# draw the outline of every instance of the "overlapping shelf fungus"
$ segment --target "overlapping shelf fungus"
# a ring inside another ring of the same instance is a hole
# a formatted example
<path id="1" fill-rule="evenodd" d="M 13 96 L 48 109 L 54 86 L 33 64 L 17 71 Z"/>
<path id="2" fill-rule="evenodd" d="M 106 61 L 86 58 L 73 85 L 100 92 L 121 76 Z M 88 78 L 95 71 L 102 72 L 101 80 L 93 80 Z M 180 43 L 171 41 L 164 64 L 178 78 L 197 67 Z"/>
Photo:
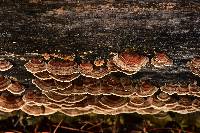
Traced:
<path id="1" fill-rule="evenodd" d="M 37 116 L 42 115 L 48 115 L 56 112 L 60 112 L 70 116 L 74 116 L 91 113 L 113 115 L 123 113 L 131 113 L 136 112 L 140 114 L 156 114 L 160 112 L 166 112 L 171 111 L 183 114 L 200 111 L 200 90 L 199 81 L 194 79 L 188 82 L 176 82 L 164 81 L 158 84 L 154 81 L 153 77 L 149 77 L 150 74 L 159 69 L 169 68 L 173 66 L 173 60 L 163 52 L 159 53 L 152 57 L 145 55 L 141 55 L 135 52 L 129 51 L 125 51 L 120 53 L 114 53 L 106 59 L 99 58 L 92 60 L 82 58 L 76 59 L 76 55 L 65 57 L 67 56 L 53 56 L 45 54 L 45 56 L 36 56 L 29 58 L 21 67 L 13 65 L 8 61 L 4 60 L 0 60 L 0 70 L 4 71 L 0 77 L 0 111 L 9 112 L 16 110 L 22 110 L 28 114 Z M 26 84 L 24 79 L 19 80 L 6 73 L 6 71 L 16 71 L 16 66 L 18 70 L 21 69 L 30 74 L 28 84 Z M 199 76 L 199 58 L 195 58 L 185 64 L 185 69 L 191 70 L 191 74 L 193 73 Z M 14 69 L 9 70 L 11 67 Z"/>

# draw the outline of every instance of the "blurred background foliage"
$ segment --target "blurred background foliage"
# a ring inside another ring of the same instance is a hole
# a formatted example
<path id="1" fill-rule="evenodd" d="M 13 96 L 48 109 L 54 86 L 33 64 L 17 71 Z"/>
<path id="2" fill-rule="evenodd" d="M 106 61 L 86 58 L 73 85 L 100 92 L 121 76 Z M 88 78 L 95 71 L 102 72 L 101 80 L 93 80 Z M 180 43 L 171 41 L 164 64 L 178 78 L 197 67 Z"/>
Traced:
<path id="1" fill-rule="evenodd" d="M 128 133 L 200 133 L 200 114 L 199 112 L 188 114 L 179 114 L 171 112 L 166 113 L 162 111 L 160 114 L 152 115 L 140 115 L 136 113 L 129 114 L 111 115 L 103 115 L 91 114 L 73 117 L 67 116 L 61 113 L 56 113 L 52 115 L 46 116 L 31 116 L 24 113 L 20 111 L 13 111 L 15 112 L 8 113 L 0 112 L 0 131 L 25 132 L 69 132 L 98 133 Z"/>

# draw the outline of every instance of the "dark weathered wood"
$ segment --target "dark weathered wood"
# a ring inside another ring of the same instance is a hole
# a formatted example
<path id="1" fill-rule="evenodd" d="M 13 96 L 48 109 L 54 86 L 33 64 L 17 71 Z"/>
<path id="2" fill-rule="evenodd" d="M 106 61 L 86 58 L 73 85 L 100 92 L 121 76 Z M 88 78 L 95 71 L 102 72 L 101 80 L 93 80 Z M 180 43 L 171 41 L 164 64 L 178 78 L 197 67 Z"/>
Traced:
<path id="1" fill-rule="evenodd" d="M 119 1 L 109 2 L 102 1 L 98 2 L 93 0 L 88 2 L 83 1 L 77 2 L 67 1 L 69 2 L 59 1 L 48 1 L 38 2 L 41 0 L 33 0 L 28 2 L 17 2 L 7 1 L 0 4 L 1 12 L 0 16 L 1 20 L 1 51 L 4 51 L 18 53 L 29 53 L 36 52 L 40 53 L 47 52 L 60 52 L 65 53 L 72 50 L 73 52 L 90 50 L 99 53 L 111 51 L 118 51 L 128 47 L 132 47 L 139 51 L 150 53 L 154 51 L 167 51 L 174 58 L 184 58 L 196 56 L 199 51 L 199 17 L 200 15 L 199 2 L 194 0 L 184 1 L 173 0 L 169 1 L 151 1 L 125 2 Z"/>
<path id="2" fill-rule="evenodd" d="M 70 1 L 72 0 L 48 1 L 33 0 L 25 1 L 14 1 L 8 0 L 0 3 L 0 57 L 2 57 L 10 60 L 15 66 L 11 71 L 2 74 L 16 77 L 26 83 L 25 79 L 31 80 L 31 76 L 25 71 L 23 64 L 27 61 L 23 61 L 22 58 L 28 58 L 34 56 L 34 53 L 39 54 L 46 53 L 74 53 L 80 55 L 91 50 L 91 58 L 98 56 L 104 57 L 105 59 L 110 52 L 120 52 L 127 48 L 132 48 L 136 51 L 149 57 L 153 56 L 154 52 L 165 51 L 174 62 L 174 66 L 165 70 L 154 69 L 149 67 L 146 67 L 132 77 L 147 77 L 164 82 L 168 80 L 195 79 L 199 79 L 192 74 L 185 65 L 187 61 L 194 57 L 199 56 L 200 50 L 200 30 L 200 3 L 196 0 L 180 0 L 158 1 L 154 0 L 146 1 L 142 0 L 138 1 L 97 1 L 93 0 L 89 1 Z"/>

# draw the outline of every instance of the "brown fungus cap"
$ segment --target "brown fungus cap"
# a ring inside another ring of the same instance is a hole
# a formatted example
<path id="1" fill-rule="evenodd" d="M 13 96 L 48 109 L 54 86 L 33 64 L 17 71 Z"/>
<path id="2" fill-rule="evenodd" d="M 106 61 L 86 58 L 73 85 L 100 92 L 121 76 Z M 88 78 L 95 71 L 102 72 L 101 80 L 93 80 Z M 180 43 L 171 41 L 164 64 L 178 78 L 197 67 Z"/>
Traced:
<path id="1" fill-rule="evenodd" d="M 5 109 L 13 110 L 17 110 L 21 108 L 24 104 L 25 103 L 22 99 L 21 97 L 17 96 L 14 95 L 6 91 L 4 93 L 3 91 L 0 97 L 0 107 L 4 108 Z"/>
<path id="2" fill-rule="evenodd" d="M 166 101 L 165 102 L 166 108 L 170 109 L 178 105 L 178 100 L 176 98 L 172 97 L 168 100 Z"/>
<path id="3" fill-rule="evenodd" d="M 200 108 L 200 98 L 195 98 L 192 102 L 192 106 L 197 109 L 199 110 Z"/>
<path id="4" fill-rule="evenodd" d="M 52 92 L 62 95 L 66 95 L 66 96 L 70 95 L 74 93 L 74 86 L 73 85 L 66 88 L 62 89 L 52 90 Z"/>
<path id="5" fill-rule="evenodd" d="M 62 104 L 62 109 L 65 108 L 65 109 L 68 108 L 66 109 L 74 108 L 81 109 L 88 108 L 92 108 L 92 102 L 94 102 L 90 100 L 94 100 L 92 99 L 87 97 L 83 99 L 79 99 L 81 100 L 77 101 L 78 99 L 74 101 L 76 102 L 71 103 L 70 102 L 71 106 L 68 104 Z M 66 102 L 68 102 L 67 99 Z"/>
<path id="6" fill-rule="evenodd" d="M 189 63 L 188 61 L 187 65 L 190 69 L 192 73 L 198 76 L 200 76 L 200 58 L 199 57 L 195 57 L 197 58 L 193 58 Z"/>
<path id="7" fill-rule="evenodd" d="M 43 72 L 38 72 L 33 74 L 35 77 L 41 80 L 48 80 L 52 78 L 50 75 L 51 74 L 47 71 L 41 71 Z"/>
<path id="8" fill-rule="evenodd" d="M 124 70 L 125 70 L 124 72 L 129 75 L 132 74 L 133 74 L 138 71 L 144 66 L 146 65 L 146 63 L 150 60 L 146 57 L 142 56 L 135 53 L 124 51 L 126 52 L 123 52 L 114 56 L 113 59 L 113 63 L 123 71 Z M 126 71 L 130 72 L 131 73 L 126 73 Z"/>
<path id="9" fill-rule="evenodd" d="M 93 78 L 89 77 L 82 77 L 81 81 L 82 79 L 82 86 L 85 88 L 92 86 L 94 83 L 95 85 L 95 83 L 97 80 Z"/>
<path id="10" fill-rule="evenodd" d="M 93 82 L 95 83 L 91 85 L 86 88 L 87 89 L 87 93 L 93 95 L 98 95 L 102 94 L 102 89 L 101 91 L 102 87 L 100 81 L 95 81 L 97 82 Z M 85 88 L 84 87 L 84 89 L 85 89 Z"/>
<path id="11" fill-rule="evenodd" d="M 55 86 L 56 84 L 57 89 L 62 90 L 63 90 L 72 86 L 72 82 L 65 82 L 55 81 Z"/>
<path id="12" fill-rule="evenodd" d="M 53 110 L 60 110 L 61 109 L 61 105 L 59 105 L 56 103 L 52 103 L 45 106 Z"/>
<path id="13" fill-rule="evenodd" d="M 50 75 L 51 77 L 52 78 L 57 81 L 64 82 L 70 82 L 78 78 L 80 75 L 79 73 L 74 73 L 70 75 L 56 75 L 52 74 Z"/>
<path id="14" fill-rule="evenodd" d="M 150 97 L 152 98 L 152 102 L 151 103 L 153 108 L 159 109 L 163 109 L 164 107 L 164 110 L 166 105 L 165 101 L 162 101 L 157 98 L 154 96 Z"/>
<path id="15" fill-rule="evenodd" d="M 48 92 L 43 92 L 48 98 L 56 102 L 64 101 L 68 96 L 66 95 L 61 94 L 57 93 L 54 91 L 46 91 Z"/>
<path id="16" fill-rule="evenodd" d="M 100 84 L 100 88 L 99 90 L 97 87 L 97 91 L 99 92 L 100 89 L 100 91 L 100 93 L 97 93 L 98 94 L 108 95 L 113 94 L 114 90 L 114 86 L 112 86 L 108 85 L 106 80 L 102 79 L 104 80 L 101 80 Z"/>
<path id="17" fill-rule="evenodd" d="M 101 80 L 101 93 L 104 94 L 112 94 L 116 95 L 115 90 L 116 87 L 122 87 L 120 80 L 116 77 L 114 76 L 109 75 L 105 77 Z"/>
<path id="18" fill-rule="evenodd" d="M 121 83 L 124 88 L 125 91 L 129 91 L 132 95 L 135 91 L 134 90 L 135 88 L 132 82 L 130 77 L 121 77 L 120 80 Z"/>
<path id="19" fill-rule="evenodd" d="M 175 107 L 169 110 L 175 112 L 182 114 L 187 114 L 191 112 L 187 111 L 193 109 L 190 105 L 189 107 L 184 106 L 181 106 L 179 105 Z"/>
<path id="20" fill-rule="evenodd" d="M 96 66 L 89 62 L 84 62 L 86 63 L 81 63 L 79 66 L 79 70 L 81 74 L 82 75 L 86 77 L 90 77 L 98 79 L 104 77 L 104 76 L 109 74 L 110 72 L 110 71 L 107 66 L 101 66 L 103 65 L 98 66 L 98 65 Z"/>
<path id="21" fill-rule="evenodd" d="M 153 59 L 152 57 L 151 64 L 155 66 L 155 67 L 162 68 L 166 66 L 170 66 L 173 65 L 173 61 L 164 53 L 156 53 L 155 57 Z"/>
<path id="22" fill-rule="evenodd" d="M 151 96 L 159 89 L 157 87 L 150 84 L 149 82 L 145 81 L 140 83 L 136 86 L 136 91 L 137 95 L 143 97 Z"/>
<path id="23" fill-rule="evenodd" d="M 74 73 L 78 73 L 78 67 L 76 62 L 67 60 L 68 61 L 61 60 L 63 61 L 50 60 L 47 65 L 47 71 L 52 74 L 57 75 L 70 75 Z"/>
<path id="24" fill-rule="evenodd" d="M 50 100 L 43 94 L 35 90 L 31 90 L 33 89 L 29 90 L 26 90 L 25 93 L 22 98 L 26 103 L 33 103 L 39 105 L 45 105 L 50 104 Z"/>
<path id="25" fill-rule="evenodd" d="M 140 105 L 144 104 L 145 100 L 145 98 L 144 97 L 134 96 L 130 98 L 130 102 L 131 104 Z"/>
<path id="26" fill-rule="evenodd" d="M 131 98 L 129 104 L 128 102 L 127 107 L 134 109 L 142 109 L 147 108 L 151 106 L 151 102 L 148 101 L 150 100 L 147 100 L 141 97 L 134 97 L 136 98 Z"/>
<path id="27" fill-rule="evenodd" d="M 178 93 L 176 92 L 179 87 L 179 84 L 172 83 L 168 83 L 164 85 L 165 86 L 160 87 L 161 91 L 162 91 L 169 94 L 169 95 L 173 95 L 171 94 Z"/>
<path id="28" fill-rule="evenodd" d="M 102 96 L 99 100 L 100 103 L 110 108 L 117 108 L 127 105 L 127 104 L 129 100 L 128 98 L 116 96 L 114 95 L 110 95 L 106 96 Z"/>
<path id="29" fill-rule="evenodd" d="M 9 61 L 3 60 L 0 59 L 0 71 L 6 71 L 12 68 L 13 66 Z"/>
<path id="30" fill-rule="evenodd" d="M 34 58 L 34 59 L 28 61 L 30 62 L 28 62 L 24 65 L 27 70 L 28 71 L 32 73 L 36 73 L 44 71 L 46 71 L 46 63 L 39 59 Z"/>
<path id="31" fill-rule="evenodd" d="M 70 103 L 74 103 L 79 102 L 87 98 L 87 95 L 69 95 L 65 100 L 65 102 Z"/>
<path id="32" fill-rule="evenodd" d="M 179 85 L 179 86 L 176 90 L 177 94 L 180 95 L 184 95 L 189 94 L 190 91 L 188 85 Z"/>
<path id="33" fill-rule="evenodd" d="M 11 80 L 3 76 L 0 76 L 0 91 L 3 91 L 7 89 L 11 84 Z"/>
<path id="34" fill-rule="evenodd" d="M 87 93 L 88 88 L 84 86 L 83 79 L 84 78 L 79 78 L 77 79 L 73 81 L 72 80 L 72 84 L 73 88 L 71 93 L 76 94 L 87 94 L 88 92 Z"/>
<path id="35" fill-rule="evenodd" d="M 187 107 L 192 106 L 192 101 L 190 97 L 188 96 L 179 96 L 179 100 L 178 103 L 180 106 Z"/>
<path id="36" fill-rule="evenodd" d="M 87 75 L 93 71 L 93 64 L 89 62 L 83 62 L 85 63 L 81 63 L 79 66 L 79 70 L 82 75 Z"/>
<path id="37" fill-rule="evenodd" d="M 170 99 L 171 98 L 169 94 L 164 92 L 160 92 L 157 96 L 158 99 L 162 101 L 166 101 Z"/>
<path id="38" fill-rule="evenodd" d="M 98 111 L 106 113 L 108 113 L 108 112 L 113 110 L 113 108 L 109 108 L 111 107 L 105 105 L 101 103 L 97 100 L 93 101 L 95 103 L 91 104 L 93 105 L 93 109 L 98 112 Z M 115 107 L 115 109 L 116 109 L 116 108 Z"/>
<path id="39" fill-rule="evenodd" d="M 112 72 L 117 72 L 121 70 L 115 65 L 113 60 L 111 59 L 110 58 L 107 62 L 106 66 L 107 66 L 109 71 Z"/>
<path id="40" fill-rule="evenodd" d="M 119 85 L 114 87 L 113 92 L 113 94 L 118 96 L 125 97 L 131 96 L 133 93 L 133 89 L 129 88 L 127 88 L 125 89 L 122 84 Z"/>
<path id="41" fill-rule="evenodd" d="M 20 94 L 24 92 L 25 90 L 24 86 L 18 81 L 13 81 L 9 87 L 6 89 L 9 91 L 13 94 Z"/>
<path id="42" fill-rule="evenodd" d="M 102 80 L 104 84 L 104 85 L 108 85 L 104 87 L 105 89 L 103 90 L 106 90 L 106 87 L 108 91 L 107 94 L 112 93 L 114 95 L 125 97 L 129 96 L 133 94 L 133 90 L 131 85 L 129 84 L 128 83 L 128 82 L 122 84 L 122 83 L 119 77 L 111 75 L 106 76 L 103 80 Z M 124 88 L 126 83 L 127 83 L 127 84 L 126 88 Z M 106 93 L 105 91 L 104 93 Z M 128 86 L 129 85 L 131 86 Z"/>
<path id="43" fill-rule="evenodd" d="M 34 79 L 33 78 L 32 83 L 41 90 L 43 91 L 56 90 L 57 88 L 55 84 L 54 80 L 50 79 L 51 80 L 42 80 L 38 79 Z"/>
<path id="44" fill-rule="evenodd" d="M 91 77 L 97 79 L 103 78 L 105 76 L 109 74 L 110 74 L 110 70 L 106 67 L 95 67 L 92 72 L 87 75 L 84 76 L 89 77 Z"/>
<path id="45" fill-rule="evenodd" d="M 191 67 L 200 68 L 200 57 L 195 57 L 197 58 L 193 58 L 190 62 L 187 63 L 188 67 Z"/>
<path id="46" fill-rule="evenodd" d="M 86 93 L 93 95 L 99 95 L 101 93 L 100 86 L 100 80 L 95 79 L 93 78 L 86 77 L 82 78 L 82 89 L 85 90 Z"/>
<path id="47" fill-rule="evenodd" d="M 197 57 L 195 58 L 191 61 L 193 66 L 197 67 L 198 69 L 200 66 L 200 57 Z"/>
<path id="48" fill-rule="evenodd" d="M 193 83 L 188 85 L 189 89 L 189 94 L 195 94 L 200 92 L 200 87 L 198 85 L 197 87 L 197 82 L 196 81 Z"/>
<path id="49" fill-rule="evenodd" d="M 40 106 L 36 105 L 31 105 L 25 104 L 21 109 L 22 111 L 30 115 L 36 116 L 45 115 L 49 115 L 54 113 L 57 112 L 57 111 L 48 107 L 42 106 L 44 105 Z"/>

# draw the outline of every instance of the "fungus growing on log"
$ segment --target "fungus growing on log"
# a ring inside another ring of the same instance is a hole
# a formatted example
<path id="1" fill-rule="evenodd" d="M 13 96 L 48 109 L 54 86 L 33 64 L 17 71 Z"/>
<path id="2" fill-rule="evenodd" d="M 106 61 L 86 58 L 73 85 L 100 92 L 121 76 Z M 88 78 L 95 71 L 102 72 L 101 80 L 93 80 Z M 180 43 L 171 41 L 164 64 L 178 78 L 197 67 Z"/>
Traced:
<path id="1" fill-rule="evenodd" d="M 55 84 L 54 80 L 50 79 L 51 80 L 42 80 L 38 79 L 34 79 L 33 78 L 32 83 L 41 90 L 43 91 L 47 91 L 57 89 L 56 85 Z"/>
<path id="2" fill-rule="evenodd" d="M 13 81 L 11 84 L 11 86 L 10 84 L 8 88 L 7 86 L 7 90 L 14 94 L 20 94 L 24 92 L 25 90 L 24 86 L 18 81 Z"/>
<path id="3" fill-rule="evenodd" d="M 74 103 L 79 102 L 87 98 L 87 95 L 69 95 L 65 100 L 65 102 L 70 103 Z"/>
<path id="4" fill-rule="evenodd" d="M 170 95 L 169 94 L 164 92 L 160 92 L 157 96 L 158 99 L 162 101 L 166 101 L 170 99 Z"/>
<path id="5" fill-rule="evenodd" d="M 170 59 L 169 58 L 165 53 L 157 53 L 154 58 L 151 59 L 151 64 L 158 68 L 164 68 L 164 67 L 173 65 L 173 61 Z"/>
<path id="6" fill-rule="evenodd" d="M 26 90 L 25 93 L 22 98 L 26 103 L 26 104 L 33 103 L 37 105 L 46 105 L 50 104 L 50 99 L 48 99 L 48 97 L 41 93 L 35 90 Z"/>
<path id="7" fill-rule="evenodd" d="M 55 81 L 55 84 L 58 90 L 63 90 L 72 86 L 72 82 L 65 82 Z"/>
<path id="8" fill-rule="evenodd" d="M 195 82 L 188 85 L 189 90 L 189 94 L 194 95 L 200 92 L 200 87 L 198 85 L 197 87 L 197 82 L 195 80 Z"/>
<path id="9" fill-rule="evenodd" d="M 35 77 L 41 80 L 48 80 L 53 78 L 51 77 L 49 72 L 47 71 L 41 71 L 43 72 L 38 72 L 33 74 Z"/>
<path id="10" fill-rule="evenodd" d="M 68 96 L 66 95 L 60 94 L 53 91 L 46 91 L 48 92 L 43 92 L 48 98 L 56 102 L 60 102 L 65 100 Z"/>
<path id="11" fill-rule="evenodd" d="M 50 60 L 47 65 L 47 71 L 52 74 L 55 75 L 72 75 L 74 73 L 78 73 L 78 66 L 76 62 L 67 60 L 67 61 L 64 60 L 60 61 L 54 60 Z"/>
<path id="12" fill-rule="evenodd" d="M 40 106 L 36 105 L 32 105 L 24 104 L 26 105 L 22 106 L 21 110 L 26 113 L 30 115 L 36 116 L 45 115 L 49 115 L 54 113 L 58 111 L 56 110 L 54 110 L 48 107 L 42 105 Z"/>
<path id="13" fill-rule="evenodd" d="M 197 58 L 193 58 L 189 63 L 188 61 L 187 65 L 190 69 L 192 73 L 198 76 L 200 76 L 200 57 L 195 57 Z"/>
<path id="14" fill-rule="evenodd" d="M 150 101 L 145 99 L 145 98 L 140 97 L 136 97 L 134 98 L 130 98 L 130 101 L 127 105 L 127 107 L 134 109 L 143 109 L 147 108 L 151 106 L 151 102 Z"/>
<path id="15" fill-rule="evenodd" d="M 10 93 L 5 91 L 6 92 L 2 92 L 2 94 L 0 96 L 0 107 L 5 109 L 12 110 L 19 110 L 24 104 L 25 103 L 21 97 L 17 96 L 14 95 Z"/>
<path id="16" fill-rule="evenodd" d="M 78 78 L 80 75 L 79 73 L 74 73 L 70 75 L 58 75 L 50 74 L 50 77 L 55 80 L 62 82 L 70 82 Z"/>
<path id="17" fill-rule="evenodd" d="M 24 66 L 25 66 L 26 70 L 32 73 L 36 73 L 44 71 L 46 71 L 46 63 L 39 59 L 33 58 L 33 59 L 28 61 Z"/>
<path id="18" fill-rule="evenodd" d="M 9 61 L 3 60 L 0 59 L 0 71 L 6 71 L 12 68 L 13 66 Z"/>
<path id="19" fill-rule="evenodd" d="M 179 88 L 179 84 L 171 83 L 169 84 L 165 84 L 164 86 L 160 87 L 161 91 L 162 91 L 169 94 L 170 95 L 174 94 L 175 92 L 176 94 L 176 90 Z"/>
<path id="20" fill-rule="evenodd" d="M 7 89 L 11 84 L 11 80 L 3 76 L 0 76 L 0 91 L 3 91 Z"/>
<path id="21" fill-rule="evenodd" d="M 178 85 L 180 86 L 176 89 L 176 93 L 179 95 L 184 95 L 189 94 L 189 90 L 190 92 L 188 85 Z"/>
<path id="22" fill-rule="evenodd" d="M 128 103 L 128 99 L 126 98 L 120 97 L 113 95 L 107 95 L 109 96 L 104 96 L 99 99 L 99 102 L 104 105 L 110 108 L 118 108 L 124 106 Z"/>
<path id="23" fill-rule="evenodd" d="M 113 62 L 116 66 L 120 68 L 122 72 L 126 73 L 127 75 L 131 75 L 136 73 L 138 71 L 144 66 L 146 65 L 149 60 L 147 57 L 136 54 L 136 53 L 123 52 L 118 54 L 113 57 Z"/>
<path id="24" fill-rule="evenodd" d="M 178 104 L 181 106 L 186 107 L 192 106 L 192 101 L 190 97 L 186 96 L 182 96 L 178 97 L 181 99 L 178 100 Z"/>
<path id="25" fill-rule="evenodd" d="M 82 75 L 86 77 L 90 77 L 98 79 L 103 77 L 109 74 L 110 72 L 110 71 L 107 66 L 105 66 L 99 65 L 95 66 L 91 63 L 89 62 L 85 62 L 87 63 L 81 63 L 79 66 L 79 70 L 81 74 Z"/>
<path id="26" fill-rule="evenodd" d="M 143 81 L 136 86 L 136 91 L 137 95 L 141 96 L 142 97 L 152 96 L 158 89 L 157 87 L 152 85 L 148 82 L 147 81 Z"/>

